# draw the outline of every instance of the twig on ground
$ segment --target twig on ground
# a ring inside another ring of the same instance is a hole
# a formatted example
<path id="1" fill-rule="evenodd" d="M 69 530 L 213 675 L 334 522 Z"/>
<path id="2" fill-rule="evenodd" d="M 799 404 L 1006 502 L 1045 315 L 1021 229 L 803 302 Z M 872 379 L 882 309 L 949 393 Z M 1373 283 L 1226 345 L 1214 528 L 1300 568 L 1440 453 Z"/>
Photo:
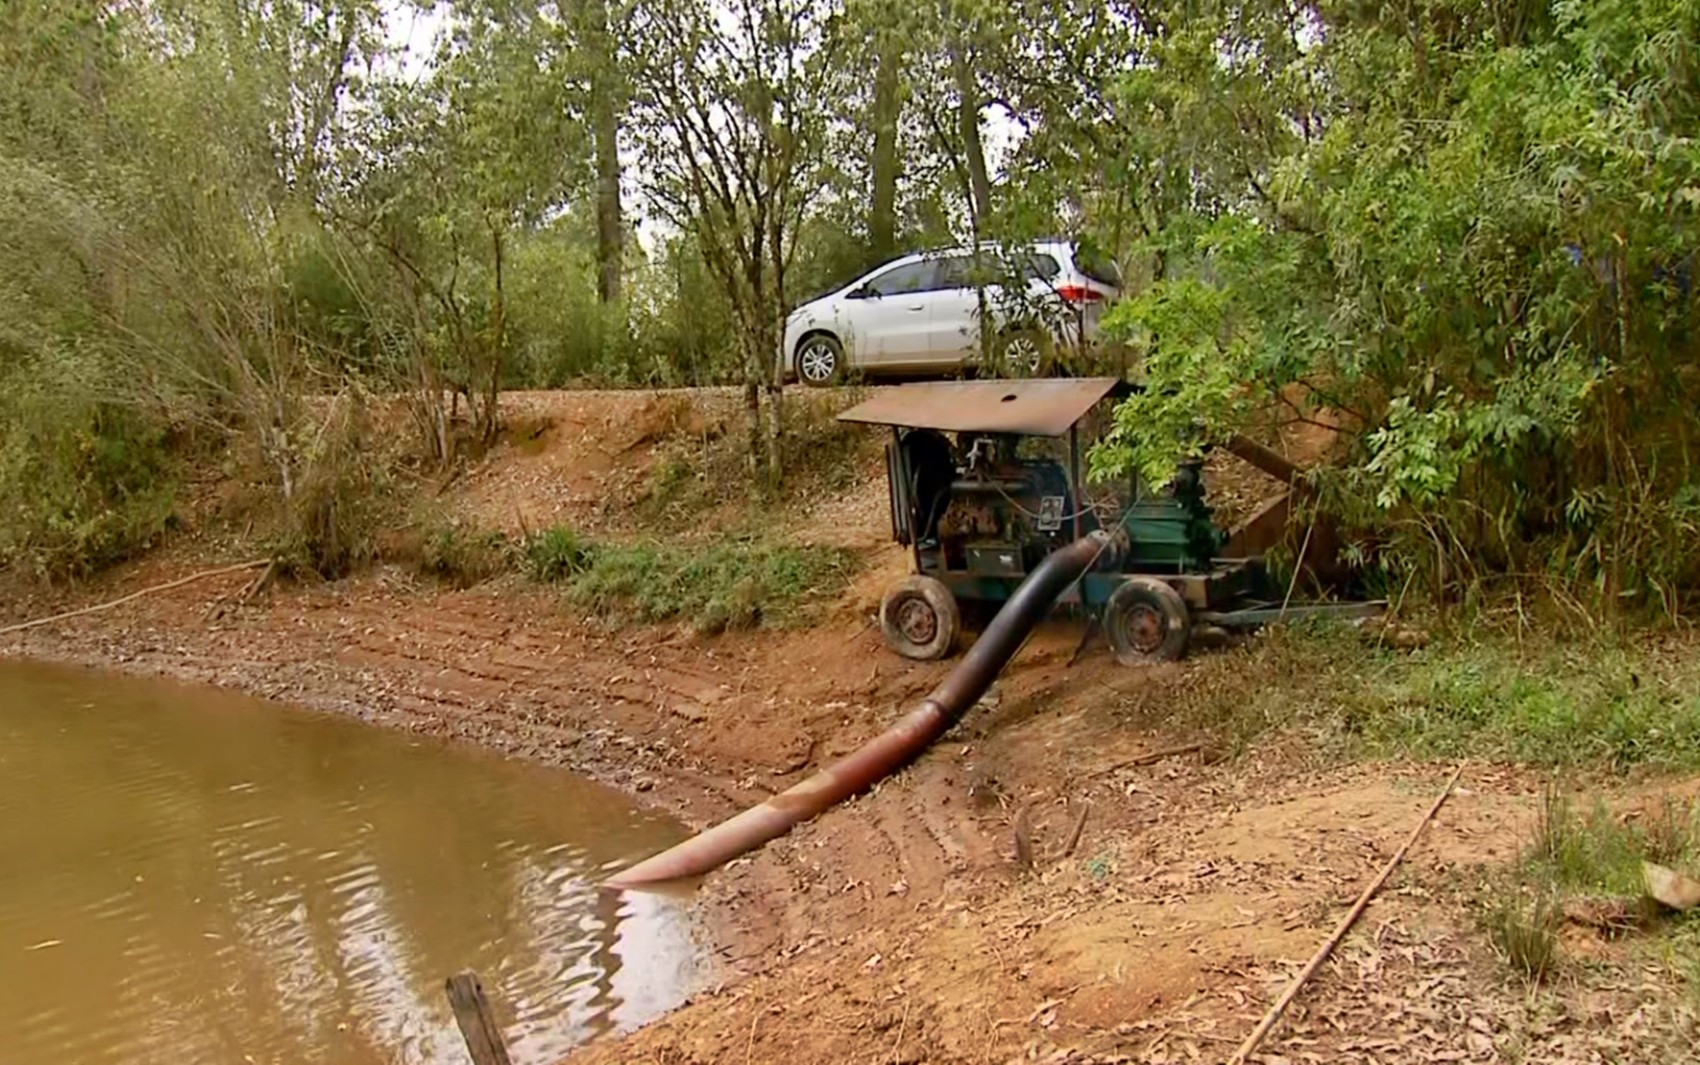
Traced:
<path id="1" fill-rule="evenodd" d="M 1090 803 L 1083 803 L 1075 821 L 1066 840 L 1061 853 L 1062 858 L 1071 857 L 1077 848 L 1090 808 Z"/>
<path id="2" fill-rule="evenodd" d="M 19 623 L 0 628 L 0 635 L 5 635 L 111 609 L 147 595 L 174 589 L 203 579 L 271 565 L 272 559 L 256 559 L 244 563 L 202 571 L 180 579 L 142 589 L 119 598 L 91 606 Z"/>
<path id="3" fill-rule="evenodd" d="M 1098 771 L 1098 776 L 1121 769 L 1149 765 L 1171 758 L 1202 751 L 1203 743 L 1191 743 L 1147 753 L 1114 763 Z"/>
<path id="4" fill-rule="evenodd" d="M 245 587 L 236 600 L 238 605 L 243 605 L 247 603 L 265 589 L 275 575 L 277 566 L 275 559 L 268 563 L 260 575 Z"/>
<path id="5" fill-rule="evenodd" d="M 1228 1061 L 1228 1065 L 1244 1065 L 1248 1057 L 1258 1048 L 1301 989 L 1348 933 L 1369 903 L 1393 872 L 1450 795 L 1464 767 L 1461 762 L 1449 778 L 1438 796 L 1401 846 L 1382 868 L 1373 881 L 1366 887 L 1334 930 Z"/>
<path id="6" fill-rule="evenodd" d="M 1013 836 L 1016 862 L 1023 868 L 1032 868 L 1034 858 L 1028 821 L 1031 803 L 1024 803 L 1019 809 L 1014 820 Z"/>

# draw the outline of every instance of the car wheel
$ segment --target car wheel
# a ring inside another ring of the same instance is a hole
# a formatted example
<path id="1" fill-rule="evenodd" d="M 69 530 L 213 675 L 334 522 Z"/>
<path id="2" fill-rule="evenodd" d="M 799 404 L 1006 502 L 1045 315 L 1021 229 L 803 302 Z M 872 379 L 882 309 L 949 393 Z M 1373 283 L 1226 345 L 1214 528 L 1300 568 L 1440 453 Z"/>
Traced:
<path id="1" fill-rule="evenodd" d="M 911 575 L 892 587 L 882 600 L 879 616 L 882 633 L 888 645 L 904 657 L 925 661 L 942 659 L 952 651 L 961 627 L 960 613 L 955 597 L 943 583 L 932 577 Z"/>
<path id="2" fill-rule="evenodd" d="M 826 334 L 815 334 L 804 339 L 798 346 L 795 361 L 798 380 L 806 386 L 823 387 L 837 383 L 844 375 L 844 360 L 842 346 L 836 338 Z"/>
<path id="3" fill-rule="evenodd" d="M 1119 663 L 1129 665 L 1179 660 L 1185 653 L 1191 637 L 1190 611 L 1181 595 L 1166 582 L 1149 576 L 1133 576 L 1117 588 L 1104 607 L 1102 618 L 1103 629 Z"/>
<path id="4" fill-rule="evenodd" d="M 1050 371 L 1053 362 L 1050 337 L 1041 330 L 1025 328 L 1008 332 L 999 338 L 997 363 L 1000 374 L 1007 377 L 1030 378 L 1043 376 Z"/>

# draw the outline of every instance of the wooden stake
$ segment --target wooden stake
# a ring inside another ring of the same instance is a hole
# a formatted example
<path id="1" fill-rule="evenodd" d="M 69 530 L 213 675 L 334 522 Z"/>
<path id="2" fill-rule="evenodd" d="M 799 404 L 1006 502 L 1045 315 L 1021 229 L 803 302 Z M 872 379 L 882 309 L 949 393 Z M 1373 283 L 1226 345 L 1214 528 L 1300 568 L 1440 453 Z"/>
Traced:
<path id="1" fill-rule="evenodd" d="M 474 1065 L 512 1065 L 500 1030 L 479 977 L 473 972 L 467 971 L 449 977 L 445 985 L 450 1005 L 466 1043 Z"/>
<path id="2" fill-rule="evenodd" d="M 1344 938 L 1372 899 L 1402 860 L 1451 793 L 1464 768 L 1462 762 L 1453 772 L 1439 795 L 1402 845 L 1382 868 L 1377 876 L 1364 890 L 1339 924 L 1228 1061 L 1228 1065 L 1244 1065 L 1250 1055 L 1258 1048 L 1303 986 Z"/>
<path id="3" fill-rule="evenodd" d="M 272 559 L 258 559 L 238 564 L 202 571 L 180 579 L 146 588 L 114 600 L 87 607 L 0 628 L 0 636 L 111 609 L 144 596 L 173 589 L 207 578 L 272 565 Z"/>

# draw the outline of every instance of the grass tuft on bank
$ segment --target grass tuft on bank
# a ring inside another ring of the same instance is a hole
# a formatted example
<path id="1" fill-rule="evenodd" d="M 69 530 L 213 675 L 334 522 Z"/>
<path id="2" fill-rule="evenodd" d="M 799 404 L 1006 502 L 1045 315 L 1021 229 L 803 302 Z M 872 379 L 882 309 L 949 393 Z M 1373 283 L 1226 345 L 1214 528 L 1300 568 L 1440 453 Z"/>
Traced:
<path id="1" fill-rule="evenodd" d="M 1417 653 L 1377 648 L 1347 629 L 1273 628 L 1239 649 L 1195 660 L 1186 683 L 1149 694 L 1134 692 L 1128 710 L 1211 732 L 1230 749 L 1243 750 L 1278 735 L 1299 735 L 1331 760 L 1395 758 L 1429 759 L 1484 758 L 1538 766 L 1624 770 L 1635 766 L 1674 770 L 1700 768 L 1700 657 L 1662 644 L 1657 638 L 1519 644 L 1511 638 L 1441 640 Z"/>
<path id="2" fill-rule="evenodd" d="M 1691 800 L 1664 797 L 1654 804 L 1614 810 L 1597 800 L 1585 809 L 1555 786 L 1543 795 L 1539 818 L 1517 860 L 1484 886 L 1479 919 L 1494 949 L 1516 975 L 1531 984 L 1545 980 L 1565 963 L 1567 926 L 1581 936 L 1625 945 L 1633 954 L 1653 955 L 1683 974 L 1691 990 L 1700 995 L 1700 912 L 1668 910 L 1650 897 L 1642 863 L 1649 862 L 1693 876 L 1700 853 L 1700 808 Z"/>
<path id="3" fill-rule="evenodd" d="M 698 543 L 602 543 L 585 541 L 570 530 L 555 527 L 533 536 L 526 551 L 533 579 L 561 583 L 571 603 L 612 624 L 684 621 L 703 634 L 760 627 L 788 627 L 808 621 L 817 605 L 837 597 L 857 569 L 856 554 L 842 549 L 727 540 Z"/>

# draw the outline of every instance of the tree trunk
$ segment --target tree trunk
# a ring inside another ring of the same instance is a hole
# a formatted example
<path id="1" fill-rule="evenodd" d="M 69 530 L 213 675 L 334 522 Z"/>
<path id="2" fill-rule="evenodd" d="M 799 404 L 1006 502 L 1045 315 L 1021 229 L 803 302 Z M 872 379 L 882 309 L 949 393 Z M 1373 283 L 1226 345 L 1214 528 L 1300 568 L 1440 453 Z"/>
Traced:
<path id="1" fill-rule="evenodd" d="M 896 252 L 896 192 L 902 164 L 899 153 L 898 132 L 902 106 L 901 81 L 904 60 L 903 41 L 897 33 L 888 31 L 880 34 L 871 121 L 873 129 L 871 202 L 869 219 L 870 257 L 875 263 L 889 260 Z"/>
<path id="2" fill-rule="evenodd" d="M 759 484 L 764 450 L 760 399 L 761 395 L 761 385 L 746 353 L 744 400 L 748 449 L 747 464 L 751 485 Z"/>
<path id="3" fill-rule="evenodd" d="M 619 126 L 619 76 L 612 51 L 606 0 L 583 0 L 587 26 L 584 40 L 590 56 L 591 82 L 590 114 L 595 157 L 598 282 L 598 298 L 603 305 L 616 304 L 621 300 L 624 233 L 620 191 L 621 167 L 618 152 Z"/>
<path id="4" fill-rule="evenodd" d="M 959 42 L 952 50 L 952 71 L 958 94 L 958 115 L 959 135 L 969 179 L 974 235 L 978 242 L 991 212 L 991 188 L 980 128 L 980 115 L 983 99 L 965 44 Z"/>
<path id="5" fill-rule="evenodd" d="M 783 431 L 782 408 L 782 386 L 776 381 L 769 381 L 766 387 L 767 396 L 766 445 L 767 484 L 770 489 L 777 491 L 783 481 L 783 464 L 782 449 Z"/>
<path id="6" fill-rule="evenodd" d="M 486 379 L 483 384 L 485 390 L 483 406 L 479 419 L 481 440 L 486 446 L 494 442 L 498 426 L 498 407 L 505 343 L 505 243 L 500 227 L 491 226 L 494 275 L 494 286 L 491 337 Z"/>

